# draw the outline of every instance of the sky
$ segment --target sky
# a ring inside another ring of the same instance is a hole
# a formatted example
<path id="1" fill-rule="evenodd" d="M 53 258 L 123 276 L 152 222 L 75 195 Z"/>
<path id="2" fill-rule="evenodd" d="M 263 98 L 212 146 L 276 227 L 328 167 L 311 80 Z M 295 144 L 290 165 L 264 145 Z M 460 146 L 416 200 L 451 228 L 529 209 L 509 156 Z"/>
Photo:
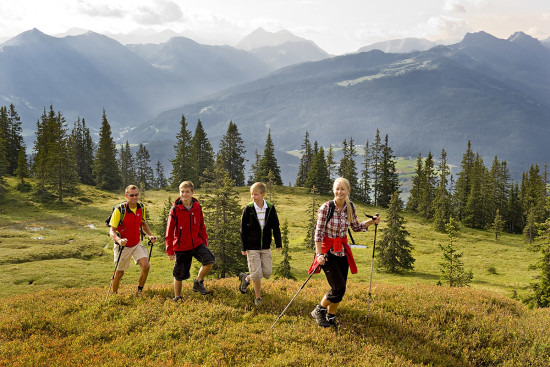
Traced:
<path id="1" fill-rule="evenodd" d="M 423 38 L 446 44 L 459 42 L 467 32 L 485 31 L 499 38 L 507 38 L 518 30 L 541 40 L 550 37 L 550 0 L 328 0 L 1 0 L 0 5 L 0 43 L 34 27 L 51 36 L 63 34 L 74 28 L 89 30 L 104 34 L 127 34 L 138 30 L 142 32 L 170 30 L 187 36 L 200 43 L 233 45 L 259 27 L 271 32 L 287 29 L 297 36 L 312 40 L 325 51 L 335 55 L 356 51 L 360 48 L 381 41 L 412 37 Z"/>

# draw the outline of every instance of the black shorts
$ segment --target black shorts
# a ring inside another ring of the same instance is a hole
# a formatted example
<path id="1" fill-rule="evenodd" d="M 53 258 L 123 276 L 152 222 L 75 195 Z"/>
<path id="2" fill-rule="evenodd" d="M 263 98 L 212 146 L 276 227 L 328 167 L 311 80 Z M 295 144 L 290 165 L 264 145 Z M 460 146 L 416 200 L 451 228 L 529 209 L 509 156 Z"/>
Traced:
<path id="1" fill-rule="evenodd" d="M 176 258 L 173 270 L 173 274 L 174 278 L 178 281 L 182 281 L 190 278 L 190 269 L 193 257 L 204 266 L 215 263 L 215 258 L 211 251 L 207 247 L 206 245 L 202 244 L 193 250 L 183 251 L 175 251 Z"/>
<path id="2" fill-rule="evenodd" d="M 348 261 L 346 256 L 336 256 L 329 252 L 328 254 L 327 261 L 322 267 L 325 273 L 328 282 L 332 289 L 326 294 L 326 299 L 333 303 L 337 303 L 341 302 L 346 291 L 346 286 L 349 266 Z"/>

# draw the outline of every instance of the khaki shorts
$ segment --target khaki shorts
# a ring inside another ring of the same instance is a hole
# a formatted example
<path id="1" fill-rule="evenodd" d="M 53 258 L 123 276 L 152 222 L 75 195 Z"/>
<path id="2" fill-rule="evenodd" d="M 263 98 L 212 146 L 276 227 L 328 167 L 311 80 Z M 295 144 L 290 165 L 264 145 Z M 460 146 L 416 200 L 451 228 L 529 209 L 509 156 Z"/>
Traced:
<path id="1" fill-rule="evenodd" d="M 251 281 L 259 281 L 262 277 L 268 280 L 272 273 L 272 255 L 270 249 L 266 249 L 264 250 L 247 250 L 247 258 L 250 277 Z"/>
<path id="2" fill-rule="evenodd" d="M 130 247 L 124 247 L 117 266 L 116 271 L 123 271 L 127 270 L 130 266 L 130 259 L 133 258 L 136 265 L 139 259 L 148 257 L 148 252 L 146 248 L 145 248 L 140 241 L 136 246 Z M 119 245 L 115 243 L 114 246 L 114 263 L 116 264 L 119 257 Z"/>

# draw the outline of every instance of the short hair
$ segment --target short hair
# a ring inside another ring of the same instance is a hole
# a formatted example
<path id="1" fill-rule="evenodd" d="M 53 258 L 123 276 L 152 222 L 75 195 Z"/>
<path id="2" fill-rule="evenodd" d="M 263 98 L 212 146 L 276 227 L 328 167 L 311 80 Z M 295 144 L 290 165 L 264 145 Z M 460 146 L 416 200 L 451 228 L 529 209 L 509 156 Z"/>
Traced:
<path id="1" fill-rule="evenodd" d="M 251 194 L 253 191 L 258 191 L 261 193 L 265 193 L 267 189 L 265 184 L 261 182 L 257 182 L 252 185 L 251 184 L 250 190 Z"/>
<path id="2" fill-rule="evenodd" d="M 129 191 L 137 189 L 139 190 L 139 188 L 135 185 L 131 184 L 133 185 L 128 185 L 125 190 L 125 194 L 127 194 Z"/>
<path id="3" fill-rule="evenodd" d="M 194 191 L 194 184 L 190 181 L 184 181 L 180 183 L 179 188 L 180 192 L 182 189 L 183 188 L 190 188 L 193 193 Z"/>

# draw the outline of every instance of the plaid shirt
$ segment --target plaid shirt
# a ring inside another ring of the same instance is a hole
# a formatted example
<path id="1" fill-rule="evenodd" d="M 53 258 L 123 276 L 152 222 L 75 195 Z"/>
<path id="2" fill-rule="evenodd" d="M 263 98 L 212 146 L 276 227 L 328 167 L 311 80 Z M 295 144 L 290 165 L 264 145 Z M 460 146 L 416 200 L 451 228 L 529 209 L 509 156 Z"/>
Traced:
<path id="1" fill-rule="evenodd" d="M 325 223 L 329 212 L 329 205 L 327 201 L 326 203 L 322 204 L 318 211 L 318 215 L 315 230 L 315 242 L 322 242 L 324 237 L 334 238 L 339 237 L 343 238 L 347 236 L 347 232 L 348 226 L 351 226 L 352 230 L 356 232 L 360 231 L 362 232 L 367 231 L 367 227 L 363 222 L 359 222 L 356 215 L 356 211 L 353 206 L 353 222 L 350 224 L 347 223 L 347 205 L 345 204 L 342 210 L 339 210 L 338 206 L 336 206 L 332 217 L 325 227 Z M 345 252 L 343 248 L 341 252 L 336 252 L 331 249 L 330 252 L 337 256 L 345 256 Z"/>

